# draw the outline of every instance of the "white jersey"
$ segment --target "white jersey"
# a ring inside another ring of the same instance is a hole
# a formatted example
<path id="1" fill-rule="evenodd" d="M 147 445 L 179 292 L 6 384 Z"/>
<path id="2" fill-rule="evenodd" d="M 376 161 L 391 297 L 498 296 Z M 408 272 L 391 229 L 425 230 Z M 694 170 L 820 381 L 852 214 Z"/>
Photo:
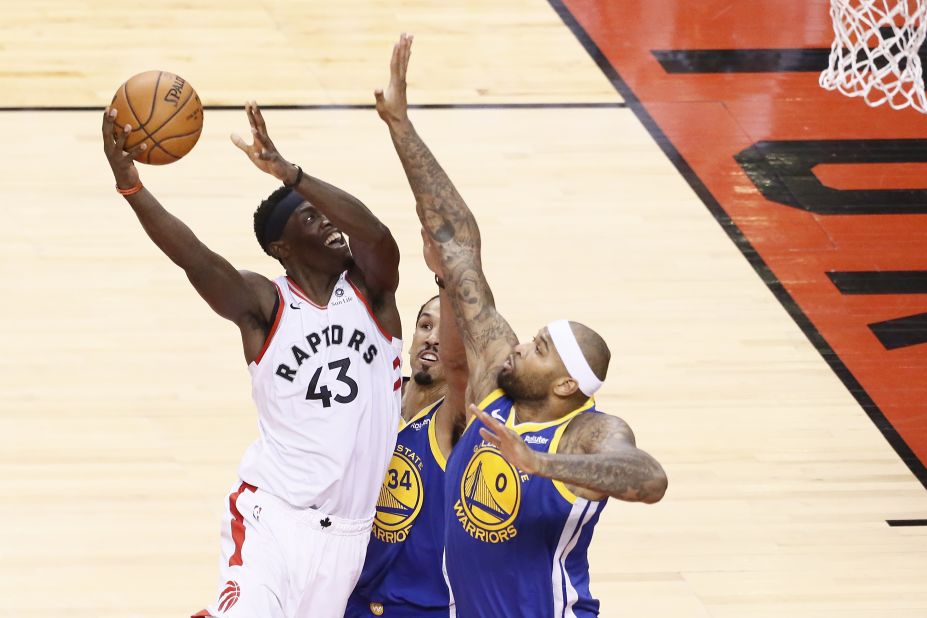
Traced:
<path id="1" fill-rule="evenodd" d="M 326 307 L 318 307 L 285 275 L 275 280 L 280 300 L 275 322 L 259 356 L 250 366 L 253 398 L 259 413 L 259 438 L 246 451 L 239 469 L 240 479 L 299 508 L 313 507 L 341 518 L 358 519 L 371 518 L 396 440 L 401 406 L 401 340 L 392 337 L 380 328 L 365 298 L 343 272 Z"/>

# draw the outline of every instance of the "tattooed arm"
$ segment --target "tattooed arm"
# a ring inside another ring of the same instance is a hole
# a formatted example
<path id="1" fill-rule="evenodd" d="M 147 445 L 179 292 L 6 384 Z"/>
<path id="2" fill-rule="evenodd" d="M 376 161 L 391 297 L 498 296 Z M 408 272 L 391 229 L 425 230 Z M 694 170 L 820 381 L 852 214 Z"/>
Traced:
<path id="1" fill-rule="evenodd" d="M 452 308 L 452 302 L 447 292 L 440 252 L 431 237 L 422 228 L 423 254 L 426 265 L 435 275 L 439 285 L 440 315 L 438 334 L 440 360 L 444 370 L 446 389 L 444 402 L 435 417 L 437 439 L 443 453 L 448 456 L 453 446 L 466 428 L 467 412 L 466 396 L 469 373 L 465 347 Z"/>
<path id="2" fill-rule="evenodd" d="M 494 299 L 482 269 L 480 250 L 480 234 L 475 218 L 441 166 L 417 133 L 407 115 L 406 74 L 413 37 L 404 34 L 394 47 L 391 63 L 391 78 L 387 90 L 375 92 L 378 115 L 387 123 L 394 146 L 402 164 L 416 200 L 416 210 L 425 230 L 440 249 L 446 287 L 465 346 L 470 372 L 468 399 L 477 402 L 495 389 L 498 368 L 518 342 L 513 330 L 495 308 Z"/>
<path id="3" fill-rule="evenodd" d="M 622 420 L 608 414 L 581 414 L 572 420 L 564 433 L 557 453 L 544 453 L 535 451 L 526 445 L 519 434 L 482 411 L 473 410 L 486 427 L 480 430 L 482 437 L 497 447 L 508 461 L 524 472 L 563 482 L 576 495 L 593 501 L 611 497 L 624 501 L 652 503 L 658 502 L 664 496 L 668 482 L 663 468 L 652 456 L 636 447 L 634 435 L 629 426 Z"/>

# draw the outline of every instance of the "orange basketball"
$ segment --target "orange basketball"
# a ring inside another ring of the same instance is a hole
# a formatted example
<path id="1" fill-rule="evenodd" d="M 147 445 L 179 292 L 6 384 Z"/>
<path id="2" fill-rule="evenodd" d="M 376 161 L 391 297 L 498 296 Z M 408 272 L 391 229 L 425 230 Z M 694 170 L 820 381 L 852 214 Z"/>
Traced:
<path id="1" fill-rule="evenodd" d="M 203 123 L 203 111 L 201 101 L 192 86 L 178 75 L 163 71 L 150 71 L 134 75 L 120 87 L 113 98 L 111 106 L 118 111 L 115 121 L 117 135 L 127 123 L 133 127 L 124 149 L 128 150 L 144 141 L 148 145 L 135 157 L 138 162 L 160 165 L 171 163 L 180 159 L 190 151 L 199 139 Z"/>

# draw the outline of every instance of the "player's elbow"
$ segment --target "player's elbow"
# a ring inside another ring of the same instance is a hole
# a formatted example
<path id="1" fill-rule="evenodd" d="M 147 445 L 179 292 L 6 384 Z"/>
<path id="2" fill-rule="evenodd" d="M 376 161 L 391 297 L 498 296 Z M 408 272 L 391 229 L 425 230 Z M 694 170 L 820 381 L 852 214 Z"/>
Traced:
<path id="1" fill-rule="evenodd" d="M 389 228 L 383 223 L 379 221 L 373 221 L 370 226 L 358 231 L 351 238 L 351 248 L 356 258 L 369 257 L 379 261 L 398 264 L 399 260 L 399 248 Z"/>
<path id="2" fill-rule="evenodd" d="M 361 271 L 368 286 L 371 296 L 376 296 L 386 291 L 394 292 L 398 289 L 399 279 L 399 264 L 400 256 L 398 248 L 391 234 L 388 234 L 372 243 L 366 242 L 357 242 L 352 247 L 355 262 Z"/>
<path id="3" fill-rule="evenodd" d="M 649 479 L 644 482 L 640 493 L 641 501 L 647 504 L 653 504 L 659 502 L 665 495 L 668 485 L 668 479 L 662 467 L 657 464 Z"/>
<path id="4" fill-rule="evenodd" d="M 388 245 L 392 244 L 395 245 L 395 240 L 389 228 L 382 221 L 377 221 L 372 227 L 370 231 L 370 239 L 373 244 L 378 245 Z"/>
<path id="5" fill-rule="evenodd" d="M 372 253 L 379 259 L 389 263 L 398 265 L 400 253 L 397 243 L 389 228 L 381 222 L 377 222 L 377 224 L 366 239 Z"/>

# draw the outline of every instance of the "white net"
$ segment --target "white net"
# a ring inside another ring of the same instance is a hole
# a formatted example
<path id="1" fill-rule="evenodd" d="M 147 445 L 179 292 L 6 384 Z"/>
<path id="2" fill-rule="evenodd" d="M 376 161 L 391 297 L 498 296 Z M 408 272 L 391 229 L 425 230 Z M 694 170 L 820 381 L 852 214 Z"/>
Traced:
<path id="1" fill-rule="evenodd" d="M 834 26 L 835 39 L 831 49 L 829 67 L 820 74 L 819 84 L 827 90 L 838 90 L 846 96 L 863 97 L 868 105 L 874 107 L 886 104 L 895 109 L 902 109 L 909 106 L 923 113 L 927 113 L 927 101 L 925 97 L 922 64 L 918 54 L 927 34 L 927 0 L 831 0 L 830 11 Z"/>

